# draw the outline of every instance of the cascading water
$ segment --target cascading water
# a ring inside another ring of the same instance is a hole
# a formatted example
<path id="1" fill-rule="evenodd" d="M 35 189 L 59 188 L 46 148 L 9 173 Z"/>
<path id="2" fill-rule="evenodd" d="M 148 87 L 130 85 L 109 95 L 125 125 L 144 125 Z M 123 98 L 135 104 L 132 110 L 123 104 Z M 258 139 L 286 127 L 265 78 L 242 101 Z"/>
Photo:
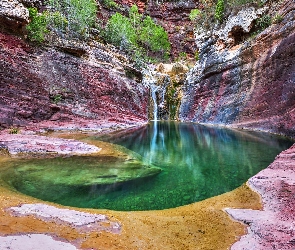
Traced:
<path id="1" fill-rule="evenodd" d="M 151 95 L 153 102 L 153 120 L 156 121 L 158 120 L 158 110 L 157 97 L 156 92 L 159 88 L 159 86 L 154 85 L 156 84 L 151 84 L 150 87 Z"/>
<path id="2" fill-rule="evenodd" d="M 143 70 L 143 85 L 150 89 L 150 102 L 152 107 L 150 108 L 149 113 L 150 120 L 178 120 L 178 116 L 179 106 L 181 102 L 182 94 L 182 86 L 186 78 L 186 74 L 188 71 L 188 67 L 178 62 L 171 64 L 160 64 L 156 67 L 155 65 L 150 65 Z"/>
<path id="3" fill-rule="evenodd" d="M 153 101 L 153 120 L 156 121 L 158 120 L 158 108 L 157 97 L 156 93 L 159 88 L 160 87 L 156 85 L 157 81 L 156 77 L 155 76 L 155 68 L 153 65 L 149 65 L 148 67 L 143 70 L 143 78 L 142 82 L 144 86 L 150 89 L 151 97 Z"/>
<path id="4" fill-rule="evenodd" d="M 151 98 L 153 105 L 151 120 L 155 121 L 169 118 L 166 113 L 165 111 L 166 107 L 166 103 L 165 98 L 167 87 L 170 83 L 170 79 L 168 75 L 167 74 L 163 74 L 157 71 L 156 70 L 154 65 L 151 65 L 143 70 L 143 85 L 146 87 L 150 89 Z"/>

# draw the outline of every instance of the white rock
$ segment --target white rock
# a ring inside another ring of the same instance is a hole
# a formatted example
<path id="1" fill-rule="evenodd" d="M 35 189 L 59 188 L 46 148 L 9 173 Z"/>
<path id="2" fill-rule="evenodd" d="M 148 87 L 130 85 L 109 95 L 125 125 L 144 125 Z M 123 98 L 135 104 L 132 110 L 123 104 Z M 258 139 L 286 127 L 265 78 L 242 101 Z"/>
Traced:
<path id="1" fill-rule="evenodd" d="M 4 250 L 8 249 L 17 250 L 34 250 L 38 249 L 47 250 L 76 250 L 77 248 L 73 245 L 69 243 L 64 242 L 55 240 L 50 236 L 43 234 L 29 234 L 27 235 L 20 235 L 4 236 L 0 236 L 0 249 Z"/>
<path id="2" fill-rule="evenodd" d="M 23 4 L 16 0 L 1 0 L 0 3 L 0 17 L 12 20 L 13 21 L 24 23 L 28 23 L 29 19 L 29 12 L 27 8 L 25 8 Z"/>

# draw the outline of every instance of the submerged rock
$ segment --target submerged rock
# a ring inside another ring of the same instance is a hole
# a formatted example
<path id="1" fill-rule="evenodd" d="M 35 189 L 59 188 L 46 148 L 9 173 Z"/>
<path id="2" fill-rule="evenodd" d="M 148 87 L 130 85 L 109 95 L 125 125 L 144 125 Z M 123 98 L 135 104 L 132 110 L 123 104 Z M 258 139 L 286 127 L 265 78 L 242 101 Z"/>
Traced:
<path id="1" fill-rule="evenodd" d="M 103 142 L 96 142 L 92 142 L 103 148 L 99 153 L 91 156 L 84 155 L 82 156 L 60 157 L 45 159 L 19 159 L 11 160 L 6 169 L 2 173 L 1 177 L 18 190 L 35 197 L 40 197 L 49 196 L 48 200 L 52 200 L 52 197 L 62 196 L 66 193 L 85 188 L 95 189 L 100 186 L 111 185 L 116 184 L 113 187 L 107 188 L 107 190 L 116 188 L 118 184 L 149 177 L 156 175 L 161 172 L 161 168 L 156 167 L 152 165 L 146 164 L 142 161 L 141 156 L 123 147 Z"/>
<path id="2" fill-rule="evenodd" d="M 119 183 L 155 175 L 161 172 L 160 168 L 153 166 L 144 165 L 140 160 L 134 159 L 124 159 L 113 156 L 72 156 L 74 157 L 49 159 L 43 160 L 36 160 L 26 161 L 13 168 L 13 180 L 14 186 L 25 185 L 28 181 L 37 189 L 40 184 L 46 185 L 86 186 Z"/>

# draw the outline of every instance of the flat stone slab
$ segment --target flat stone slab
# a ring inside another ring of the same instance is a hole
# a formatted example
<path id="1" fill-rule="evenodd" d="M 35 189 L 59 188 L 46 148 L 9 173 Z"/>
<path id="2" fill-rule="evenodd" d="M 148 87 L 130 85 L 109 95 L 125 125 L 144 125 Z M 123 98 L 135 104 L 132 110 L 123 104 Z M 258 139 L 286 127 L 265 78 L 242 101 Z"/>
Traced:
<path id="1" fill-rule="evenodd" d="M 78 211 L 71 209 L 65 209 L 59 208 L 41 203 L 36 203 L 34 204 L 24 204 L 20 206 L 16 207 L 10 207 L 8 210 L 15 216 L 25 216 L 32 215 L 37 217 L 45 221 L 52 221 L 69 224 L 71 226 L 80 229 L 84 231 L 105 231 L 115 233 L 120 233 L 121 229 L 121 225 L 117 222 L 113 222 L 109 220 L 107 216 L 102 214 L 94 214 L 83 212 Z"/>
<path id="2" fill-rule="evenodd" d="M 77 248 L 73 245 L 69 243 L 56 240 L 55 240 L 50 236 L 43 234 L 28 234 L 26 235 L 18 235 L 4 236 L 0 236 L 0 249 L 5 250 L 34 250 L 38 249 L 47 250 L 76 250 Z"/>
<path id="3" fill-rule="evenodd" d="M 23 154 L 35 154 L 40 155 L 49 154 L 68 155 L 76 155 L 97 153 L 101 150 L 99 147 L 71 139 L 52 138 L 50 137 L 34 135 L 10 134 L 0 134 L 0 148 L 7 150 L 11 156 L 17 156 Z"/>

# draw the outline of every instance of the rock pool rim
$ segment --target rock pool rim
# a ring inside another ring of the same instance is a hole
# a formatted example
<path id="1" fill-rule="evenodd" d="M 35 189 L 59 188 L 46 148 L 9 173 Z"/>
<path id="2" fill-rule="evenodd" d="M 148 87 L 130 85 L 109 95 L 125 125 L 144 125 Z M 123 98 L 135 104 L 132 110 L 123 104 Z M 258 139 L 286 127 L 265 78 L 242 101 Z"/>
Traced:
<path id="1" fill-rule="evenodd" d="M 139 181 L 126 183 L 114 189 L 111 194 L 106 188 L 96 186 L 92 189 L 87 187 L 81 191 L 81 187 L 68 189 L 62 186 L 55 186 L 42 182 L 49 187 L 44 190 L 52 189 L 56 191 L 44 197 L 28 193 L 18 189 L 19 185 L 14 185 L 18 190 L 28 195 L 41 199 L 72 207 L 106 209 L 120 211 L 136 211 L 161 210 L 186 205 L 225 193 L 238 187 L 244 183 L 252 176 L 270 164 L 276 155 L 288 147 L 282 148 L 275 140 L 284 140 L 272 134 L 251 131 L 250 137 L 258 137 L 257 141 L 250 147 L 254 147 L 254 151 L 260 150 L 259 141 L 263 141 L 262 147 L 263 155 L 256 155 L 249 148 L 248 132 L 222 128 L 189 123 L 168 122 L 158 121 L 158 130 L 154 130 L 154 124 L 152 123 L 137 129 L 127 130 L 127 145 L 131 141 L 136 147 L 128 149 L 142 156 L 147 162 L 165 169 L 158 175 L 142 183 Z M 252 170 L 253 166 L 236 168 L 237 163 L 248 161 L 248 153 L 267 161 L 260 169 Z M 279 146 L 280 150 L 275 149 L 272 159 L 264 159 L 265 143 L 270 137 L 273 141 L 274 147 Z M 243 160 L 239 159 L 235 156 L 228 156 L 236 147 L 242 149 L 243 144 L 247 146 Z M 219 161 L 215 160 L 209 167 L 200 167 L 196 170 L 194 166 L 198 166 L 199 162 L 205 162 L 211 158 L 211 151 L 219 157 Z M 167 151 L 163 153 L 158 141 L 161 136 L 167 140 L 162 141 L 166 146 Z M 230 169 L 218 167 L 226 160 L 232 164 Z M 206 151 L 199 158 L 195 158 L 196 152 L 202 152 L 202 145 L 206 145 Z M 122 136 L 122 130 L 107 136 L 114 137 L 119 133 L 119 140 Z M 88 142 L 101 139 L 94 136 L 84 140 Z M 187 164 L 187 155 L 190 155 L 191 164 Z M 165 129 L 167 124 L 174 130 Z M 146 134 L 141 141 L 136 140 Z M 213 176 L 221 175 L 220 180 Z M 212 186 L 216 184 L 218 192 Z M 91 197 L 83 201 L 84 196 Z M 144 133 L 150 128 L 150 133 Z M 183 146 L 177 148 L 178 143 Z M 163 166 L 159 166 L 159 162 L 163 163 Z M 228 176 L 233 176 L 231 181 Z M 196 182 L 199 186 L 196 189 Z M 175 158 L 179 162 L 174 162 Z M 42 194 L 42 189 L 38 191 Z M 56 197 L 57 193 L 61 197 Z M 215 137 L 211 138 L 212 133 Z M 73 197 L 69 198 L 71 193 Z"/>

